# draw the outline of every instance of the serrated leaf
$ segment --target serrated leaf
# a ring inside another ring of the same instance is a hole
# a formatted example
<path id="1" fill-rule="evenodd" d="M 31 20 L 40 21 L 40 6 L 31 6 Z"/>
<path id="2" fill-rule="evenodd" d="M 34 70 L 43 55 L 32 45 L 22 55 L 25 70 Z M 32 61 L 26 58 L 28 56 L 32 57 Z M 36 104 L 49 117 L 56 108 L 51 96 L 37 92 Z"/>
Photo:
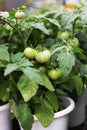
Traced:
<path id="1" fill-rule="evenodd" d="M 56 19 L 46 18 L 45 19 L 47 20 L 51 23 L 58 27 L 59 29 L 60 27 L 60 25 Z"/>
<path id="2" fill-rule="evenodd" d="M 82 94 L 83 90 L 83 82 L 81 78 L 82 77 L 76 76 L 74 76 L 73 79 L 75 83 L 76 91 L 77 89 L 77 94 L 80 96 Z"/>
<path id="3" fill-rule="evenodd" d="M 53 91 L 54 91 L 54 88 L 49 79 L 45 73 L 42 73 L 40 74 L 42 78 L 43 84 L 48 90 Z"/>
<path id="4" fill-rule="evenodd" d="M 11 57 L 11 62 L 16 63 L 20 66 L 24 66 L 22 67 L 29 66 L 33 66 L 33 65 L 29 60 L 22 56 L 24 55 L 24 54 L 20 52 L 19 52 L 15 54 L 12 54 Z"/>
<path id="5" fill-rule="evenodd" d="M 58 59 L 59 63 L 59 66 L 63 75 L 66 76 L 68 76 L 71 71 L 73 66 L 75 65 L 75 56 L 71 53 L 73 52 L 69 52 L 65 51 L 64 52 L 60 52 L 58 55 L 57 61 Z"/>
<path id="6" fill-rule="evenodd" d="M 23 57 L 23 59 L 22 57 L 18 63 L 17 61 L 17 65 L 20 67 L 24 67 L 33 66 L 33 64 L 27 59 Z"/>
<path id="7" fill-rule="evenodd" d="M 23 56 L 23 53 L 19 52 L 15 54 L 12 54 L 11 57 L 11 61 L 15 63 L 16 62 L 20 60 Z"/>
<path id="8" fill-rule="evenodd" d="M 41 99 L 43 100 L 41 100 L 42 104 L 37 104 L 35 107 L 35 115 L 43 126 L 46 127 L 53 121 L 54 117 L 54 113 L 53 109 L 49 103 L 45 100 Z"/>
<path id="9" fill-rule="evenodd" d="M 14 64 L 9 64 L 7 65 L 5 70 L 4 75 L 5 76 L 9 74 L 18 69 L 18 67 L 16 63 L 12 63 Z"/>
<path id="10" fill-rule="evenodd" d="M 33 66 L 33 65 L 29 60 L 25 58 L 21 58 L 20 60 L 15 63 L 11 63 L 7 64 L 4 74 L 5 76 L 13 72 L 14 71 L 15 71 L 21 68 L 22 67 Z"/>
<path id="11" fill-rule="evenodd" d="M 38 23 L 40 22 L 36 23 L 33 23 L 30 25 L 36 29 L 40 30 L 46 34 L 49 35 L 49 32 L 46 28 L 43 22 Z"/>
<path id="12" fill-rule="evenodd" d="M 56 95 L 55 94 L 55 93 L 49 91 L 45 93 L 45 95 L 47 99 L 51 105 L 53 107 L 54 111 L 58 111 L 58 99 Z"/>
<path id="13" fill-rule="evenodd" d="M 16 117 L 20 123 L 20 124 L 24 130 L 31 130 L 33 122 L 34 122 L 33 116 L 27 104 L 23 103 L 21 103 L 17 106 L 13 100 L 10 100 L 11 107 Z"/>
<path id="14" fill-rule="evenodd" d="M 10 58 L 9 57 L 8 47 L 6 45 L 2 45 L 1 43 L 0 48 L 0 60 L 4 61 L 2 60 L 9 61 Z"/>
<path id="15" fill-rule="evenodd" d="M 72 46 L 72 47 L 75 52 L 80 54 L 85 57 L 83 49 L 82 49 L 78 47 Z"/>
<path id="16" fill-rule="evenodd" d="M 19 104 L 17 108 L 17 117 L 19 120 L 21 125 L 24 130 L 31 130 L 33 122 L 34 122 L 34 119 L 32 114 L 27 104 L 23 103 L 21 104 Z"/>
<path id="17" fill-rule="evenodd" d="M 56 11 L 56 12 L 54 16 L 54 18 L 59 18 L 57 17 L 63 14 L 63 10 L 60 10 Z"/>
<path id="18" fill-rule="evenodd" d="M 5 67 L 5 63 L 2 61 L 0 61 L 0 68 L 4 68 Z"/>
<path id="19" fill-rule="evenodd" d="M 25 102 L 29 101 L 37 92 L 39 86 L 38 85 L 35 81 L 29 79 L 26 75 L 22 75 L 19 80 L 18 85 L 17 83 L 18 87 L 18 88 L 21 93 L 23 97 Z"/>
<path id="20" fill-rule="evenodd" d="M 29 67 L 25 67 L 27 68 L 21 68 L 21 69 L 26 76 L 30 79 L 43 86 L 47 88 L 48 90 L 53 91 L 54 91 L 54 88 L 47 76 L 39 71 L 39 70 Z"/>
<path id="21" fill-rule="evenodd" d="M 9 93 L 8 88 L 9 90 L 9 85 L 8 81 L 6 81 L 1 78 L 0 79 L 0 100 L 4 101 L 2 102 L 7 102 L 9 98 Z"/>
<path id="22" fill-rule="evenodd" d="M 79 16 L 79 13 L 78 12 L 74 12 L 74 10 L 65 10 L 64 15 L 63 13 L 62 21 L 61 22 L 64 27 L 67 27 L 64 25 L 69 25 L 73 23 L 71 22 L 74 22 L 76 18 L 80 17 Z"/>
<path id="23" fill-rule="evenodd" d="M 60 89 L 56 89 L 56 93 L 60 95 L 67 95 L 64 91 Z"/>
<path id="24" fill-rule="evenodd" d="M 16 118 L 17 118 L 17 106 L 16 102 L 12 99 L 9 100 L 11 110 L 12 110 Z"/>
<path id="25" fill-rule="evenodd" d="M 72 93 L 72 89 L 73 89 L 70 85 L 70 84 L 65 83 L 67 84 L 62 84 L 61 87 L 70 92 L 71 93 Z"/>

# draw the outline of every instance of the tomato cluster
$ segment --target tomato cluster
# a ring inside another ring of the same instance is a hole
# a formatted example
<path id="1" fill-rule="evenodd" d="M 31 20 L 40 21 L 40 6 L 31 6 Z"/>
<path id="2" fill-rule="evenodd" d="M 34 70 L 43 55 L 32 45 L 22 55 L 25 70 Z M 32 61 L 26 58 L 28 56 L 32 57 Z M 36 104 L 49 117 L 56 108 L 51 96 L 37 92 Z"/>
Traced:
<path id="1" fill-rule="evenodd" d="M 45 62 L 46 64 L 49 60 L 50 62 L 51 56 L 51 52 L 48 50 L 47 49 L 43 51 L 37 51 L 37 50 L 30 47 L 26 47 L 28 48 L 25 48 L 24 53 L 25 57 L 31 60 L 34 60 L 40 64 L 40 67 L 38 69 L 41 71 L 39 72 L 46 73 L 47 73 L 48 77 L 52 80 L 56 80 L 61 77 L 61 72 L 59 68 L 54 69 L 52 68 L 53 69 L 48 69 L 48 71 L 45 65 Z"/>

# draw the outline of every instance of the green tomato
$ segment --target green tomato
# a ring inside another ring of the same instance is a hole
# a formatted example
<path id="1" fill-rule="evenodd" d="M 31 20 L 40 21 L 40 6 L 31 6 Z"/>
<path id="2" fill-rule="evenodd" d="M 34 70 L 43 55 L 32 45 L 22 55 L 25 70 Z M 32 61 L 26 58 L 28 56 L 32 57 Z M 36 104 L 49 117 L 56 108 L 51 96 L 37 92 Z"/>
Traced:
<path id="1" fill-rule="evenodd" d="M 69 38 L 70 34 L 68 31 L 64 31 L 64 32 L 59 31 L 57 35 L 57 38 L 61 40 L 65 40 Z"/>
<path id="2" fill-rule="evenodd" d="M 26 57 L 30 59 L 34 59 L 37 53 L 38 52 L 34 49 L 30 47 L 27 47 L 24 51 L 25 58 Z"/>
<path id="3" fill-rule="evenodd" d="M 13 28 L 7 24 L 5 26 L 6 30 L 11 31 Z"/>
<path id="4" fill-rule="evenodd" d="M 47 69 L 46 71 L 46 67 L 42 66 L 38 68 L 40 69 L 39 70 L 43 73 L 46 73 Z"/>
<path id="5" fill-rule="evenodd" d="M 25 15 L 24 12 L 20 11 L 18 11 L 15 13 L 15 17 L 18 19 L 22 19 Z"/>
<path id="6" fill-rule="evenodd" d="M 73 46 L 79 47 L 80 46 L 78 38 L 74 37 L 70 42 L 70 45 Z"/>
<path id="7" fill-rule="evenodd" d="M 44 50 L 43 52 L 39 52 L 36 56 L 35 59 L 36 57 L 36 61 L 38 61 L 40 63 L 45 63 L 49 61 L 51 57 L 51 54 L 49 50 Z"/>
<path id="8" fill-rule="evenodd" d="M 56 68 L 58 69 L 53 69 L 49 70 L 47 74 L 48 74 L 49 78 L 53 80 L 57 80 L 61 75 L 61 73 L 60 69 Z"/>

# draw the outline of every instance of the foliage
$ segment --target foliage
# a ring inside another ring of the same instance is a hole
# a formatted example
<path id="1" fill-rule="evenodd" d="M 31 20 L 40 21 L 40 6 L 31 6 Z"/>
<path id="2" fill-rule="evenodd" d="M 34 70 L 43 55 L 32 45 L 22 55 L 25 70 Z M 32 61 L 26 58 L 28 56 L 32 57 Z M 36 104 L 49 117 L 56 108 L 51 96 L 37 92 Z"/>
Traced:
<path id="1" fill-rule="evenodd" d="M 82 93 L 84 88 L 84 84 L 87 84 L 87 47 L 86 43 L 87 39 L 87 24 L 86 15 L 87 17 L 85 5 L 83 8 L 77 7 L 74 10 L 61 8 L 55 10 L 51 9 L 43 10 L 36 11 L 32 9 L 27 9 L 23 6 L 11 12 L 0 12 L 0 85 L 0 100 L 4 102 L 9 102 L 14 115 L 20 122 L 24 130 L 31 130 L 34 119 L 33 115 L 35 115 L 43 126 L 46 127 L 52 122 L 54 117 L 54 113 L 60 110 L 60 101 L 58 96 L 63 95 L 73 96 L 74 91 L 79 97 Z M 40 51 L 42 58 L 44 58 L 44 63 L 38 62 L 36 58 L 30 59 L 25 56 L 24 51 L 28 47 L 29 47 L 36 51 L 36 56 Z M 61 73 L 56 80 L 50 79 L 48 71 L 52 69 L 59 69 Z M 47 58 L 48 54 L 43 51 L 47 50 L 51 53 L 51 57 Z M 22 14 L 20 17 L 17 16 L 21 10 Z M 64 32 L 68 32 L 67 38 Z M 46 69 L 45 71 L 41 70 L 41 67 Z M 17 15 L 15 16 L 15 12 L 19 11 Z M 60 31 L 62 36 L 59 39 Z"/>

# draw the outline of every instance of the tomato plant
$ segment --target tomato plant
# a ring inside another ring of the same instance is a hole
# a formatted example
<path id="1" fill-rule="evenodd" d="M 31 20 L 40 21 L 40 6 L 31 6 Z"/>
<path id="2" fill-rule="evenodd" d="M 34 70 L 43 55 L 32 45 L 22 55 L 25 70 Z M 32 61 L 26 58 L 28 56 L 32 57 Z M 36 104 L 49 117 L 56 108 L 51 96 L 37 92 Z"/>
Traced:
<path id="1" fill-rule="evenodd" d="M 50 8 L 42 12 L 41 10 L 33 9 L 28 9 L 24 7 L 19 7 L 11 12 L 0 12 L 0 102 L 3 101 L 3 103 L 10 101 L 10 105 L 14 115 L 19 121 L 24 130 L 31 130 L 34 120 L 34 114 L 45 128 L 53 121 L 54 117 L 54 113 L 58 111 L 60 106 L 60 100 L 58 100 L 59 96 L 64 94 L 64 92 L 70 96 L 75 96 L 74 99 L 82 94 L 84 88 L 84 84 L 87 84 L 87 66 L 86 68 L 87 60 L 87 48 L 86 50 L 87 42 L 87 18 L 86 20 L 87 14 L 87 7 L 83 9 L 76 8 L 72 10 L 68 10 L 64 8 L 59 8 L 55 9 Z M 25 113 L 25 119 L 23 115 Z M 78 19 L 79 21 L 79 27 L 78 24 Z M 44 116 L 38 116 L 43 115 Z"/>

